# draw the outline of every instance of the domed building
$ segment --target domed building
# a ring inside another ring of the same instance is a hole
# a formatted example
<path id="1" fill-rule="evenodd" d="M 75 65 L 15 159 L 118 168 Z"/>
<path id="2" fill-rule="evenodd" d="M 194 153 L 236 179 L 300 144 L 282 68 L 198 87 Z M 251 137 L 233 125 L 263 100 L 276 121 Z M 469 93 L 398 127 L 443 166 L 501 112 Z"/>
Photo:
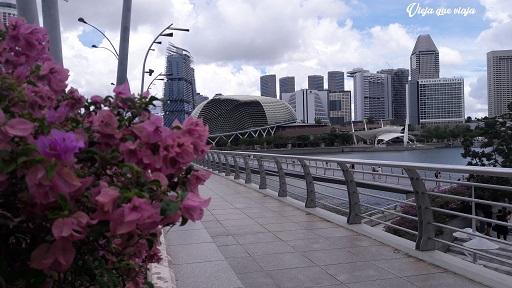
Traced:
<path id="1" fill-rule="evenodd" d="M 223 95 L 217 96 L 198 105 L 191 115 L 196 118 L 202 118 L 205 124 L 209 125 L 209 130 L 210 136 L 224 136 L 225 140 L 228 135 L 246 132 L 256 136 L 260 133 L 264 136 L 270 132 L 272 135 L 276 126 L 298 122 L 294 111 L 288 104 L 278 99 L 259 96 L 233 95 Z M 243 135 L 240 137 L 248 137 Z"/>

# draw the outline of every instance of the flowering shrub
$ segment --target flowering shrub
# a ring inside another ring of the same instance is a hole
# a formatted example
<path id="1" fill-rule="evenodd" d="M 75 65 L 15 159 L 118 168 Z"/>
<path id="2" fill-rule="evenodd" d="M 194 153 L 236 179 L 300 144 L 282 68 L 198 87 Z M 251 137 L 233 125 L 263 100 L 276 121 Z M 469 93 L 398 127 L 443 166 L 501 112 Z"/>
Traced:
<path id="1" fill-rule="evenodd" d="M 442 209 L 463 213 L 471 213 L 471 207 L 470 202 L 456 199 L 432 195 L 430 198 L 431 206 Z M 444 188 L 430 191 L 442 194 L 464 197 L 469 197 L 471 193 L 467 186 L 448 186 Z M 391 221 L 392 224 L 414 231 L 418 231 L 418 224 L 416 220 L 403 217 L 399 217 Z M 384 231 L 412 241 L 416 241 L 416 235 L 391 226 L 386 226 Z M 436 223 L 446 224 L 457 217 L 454 215 L 433 211 L 433 218 Z M 402 214 L 417 217 L 416 205 L 400 204 L 399 207 Z M 444 232 L 441 228 L 437 227 L 435 232 L 436 236 L 440 235 Z"/>
<path id="2" fill-rule="evenodd" d="M 152 284 L 143 281 L 148 264 L 160 261 L 161 257 L 157 244 L 164 227 L 200 220 L 210 200 L 199 197 L 198 188 L 211 174 L 190 165 L 191 161 L 206 154 L 208 130 L 201 121 L 190 117 L 182 124 L 175 121 L 172 128 L 163 127 L 163 118 L 150 114 L 149 108 L 156 99 L 146 94 L 136 97 L 131 93 L 127 84 L 116 87 L 113 96 L 84 98 L 75 88 L 67 88 L 68 70 L 55 63 L 48 53 L 48 38 L 43 28 L 27 24 L 18 18 L 10 18 L 8 27 L 0 25 L 0 287 L 139 287 Z"/>

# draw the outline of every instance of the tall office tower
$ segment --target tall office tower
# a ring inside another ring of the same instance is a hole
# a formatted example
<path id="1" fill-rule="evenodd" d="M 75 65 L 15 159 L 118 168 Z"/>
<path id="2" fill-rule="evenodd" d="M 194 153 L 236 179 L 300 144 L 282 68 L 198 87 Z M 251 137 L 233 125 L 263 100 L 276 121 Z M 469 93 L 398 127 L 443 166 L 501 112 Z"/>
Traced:
<path id="1" fill-rule="evenodd" d="M 345 91 L 344 78 L 344 72 L 340 71 L 329 71 L 328 74 L 328 90 L 331 92 L 340 92 Z"/>
<path id="2" fill-rule="evenodd" d="M 4 1 L 0 1 L 0 12 L 2 16 L 2 21 L 4 25 L 8 25 L 8 17 L 13 16 L 13 17 L 17 17 L 16 0 L 2 0 Z"/>
<path id="3" fill-rule="evenodd" d="M 392 118 L 391 80 L 391 76 L 385 74 L 371 73 L 367 70 L 363 70 L 362 68 L 357 68 L 347 73 L 348 77 L 353 78 L 354 94 L 354 121 L 361 121 L 367 118 L 371 117 L 377 120 Z"/>
<path id="4" fill-rule="evenodd" d="M 202 95 L 198 92 L 197 92 L 194 101 L 195 99 L 195 105 L 196 107 L 200 104 L 210 99 L 209 98 L 209 97 Z"/>
<path id="5" fill-rule="evenodd" d="M 488 116 L 491 117 L 499 116 L 509 111 L 507 106 L 512 100 L 512 50 L 501 50 L 497 51 L 491 51 L 487 53 L 487 70 L 488 104 Z"/>
<path id="6" fill-rule="evenodd" d="M 391 76 L 391 89 L 392 111 L 393 118 L 401 124 L 404 124 L 406 119 L 406 89 L 408 82 L 409 74 L 409 70 L 404 68 L 398 68 L 396 69 L 384 69 L 377 72 L 377 73 L 382 74 L 386 74 Z"/>
<path id="7" fill-rule="evenodd" d="M 341 92 L 329 92 L 328 99 L 329 97 L 329 103 L 328 107 L 329 119 L 331 125 L 338 125 L 342 126 L 346 122 L 351 121 L 352 117 L 351 108 L 351 91 L 343 91 Z"/>
<path id="8" fill-rule="evenodd" d="M 280 78 L 279 79 L 279 99 L 282 100 L 282 94 L 285 93 L 291 93 L 295 92 L 295 77 L 293 76 L 288 76 Z"/>
<path id="9" fill-rule="evenodd" d="M 320 75 L 309 75 L 308 78 L 308 90 L 312 90 L 323 91 L 324 89 L 324 77 Z"/>
<path id="10" fill-rule="evenodd" d="M 276 81 L 276 75 L 274 74 L 270 74 L 268 75 L 264 75 L 260 77 L 260 88 L 261 96 L 269 97 L 273 98 L 277 98 Z"/>
<path id="11" fill-rule="evenodd" d="M 164 84 L 163 92 L 166 102 L 164 106 L 164 126 L 171 127 L 174 120 L 178 119 L 182 124 L 186 118 L 190 116 L 195 107 L 195 97 L 196 93 L 195 76 L 193 65 L 193 58 L 188 50 L 174 46 L 174 45 L 170 43 L 166 50 L 166 60 L 165 73 L 168 74 L 167 79 Z"/>
<path id="12" fill-rule="evenodd" d="M 423 34 L 418 37 L 410 58 L 410 62 L 411 80 L 415 81 L 423 79 L 428 79 L 439 78 L 440 71 L 439 58 L 439 52 L 437 48 L 429 34 Z"/>
<path id="13" fill-rule="evenodd" d="M 327 111 L 328 103 L 328 91 L 321 91 L 305 89 L 301 89 L 292 93 L 282 93 L 282 100 L 290 105 L 295 112 L 297 117 L 297 121 L 305 123 L 315 124 L 316 120 L 320 120 L 322 124 L 330 124 Z"/>
<path id="14" fill-rule="evenodd" d="M 417 103 L 413 103 L 417 106 L 418 115 L 411 115 L 411 124 L 421 125 L 444 124 L 457 124 L 464 123 L 465 119 L 464 96 L 464 79 L 459 77 L 452 78 L 442 78 L 418 80 L 412 87 L 417 95 Z"/>

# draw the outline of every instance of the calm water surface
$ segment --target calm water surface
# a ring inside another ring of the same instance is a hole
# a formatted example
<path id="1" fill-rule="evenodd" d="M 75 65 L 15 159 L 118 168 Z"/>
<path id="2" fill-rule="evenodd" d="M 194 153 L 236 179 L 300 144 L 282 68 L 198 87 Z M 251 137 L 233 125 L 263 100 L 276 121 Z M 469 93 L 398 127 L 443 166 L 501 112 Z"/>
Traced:
<path id="1" fill-rule="evenodd" d="M 344 158 L 353 159 L 380 160 L 385 161 L 415 162 L 420 163 L 446 164 L 453 165 L 466 165 L 468 161 L 461 156 L 463 149 L 462 147 L 456 147 L 452 148 L 439 148 L 424 150 L 394 151 L 363 152 L 348 152 L 342 153 L 320 154 L 315 154 L 310 156 L 321 157 Z"/>

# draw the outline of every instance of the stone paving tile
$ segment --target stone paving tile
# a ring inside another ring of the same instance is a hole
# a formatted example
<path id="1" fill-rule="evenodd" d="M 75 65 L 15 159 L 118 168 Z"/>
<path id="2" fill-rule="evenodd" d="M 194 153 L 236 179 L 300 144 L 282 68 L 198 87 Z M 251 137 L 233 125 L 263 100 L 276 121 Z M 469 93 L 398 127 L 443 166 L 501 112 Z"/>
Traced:
<path id="1" fill-rule="evenodd" d="M 239 274 L 242 273 L 258 272 L 263 271 L 263 270 L 259 264 L 251 257 L 238 257 L 236 258 L 230 258 L 226 259 L 226 260 L 229 264 L 235 273 Z"/>
<path id="2" fill-rule="evenodd" d="M 318 235 L 308 230 L 289 230 L 277 232 L 273 233 L 282 240 L 286 241 L 289 240 L 311 239 L 316 238 L 321 238 Z"/>
<path id="3" fill-rule="evenodd" d="M 282 216 L 274 212 L 269 210 L 270 211 L 260 211 L 248 212 L 244 211 L 245 214 L 252 218 L 272 217 L 282 217 Z"/>
<path id="4" fill-rule="evenodd" d="M 344 249 L 330 249 L 328 250 L 324 250 L 308 251 L 302 252 L 302 254 L 320 266 L 325 265 L 339 264 L 355 262 L 360 262 L 364 260 L 360 256 L 353 253 Z"/>
<path id="5" fill-rule="evenodd" d="M 321 266 L 324 270 L 333 276 L 344 284 L 349 283 L 391 278 L 396 278 L 397 276 L 387 271 L 370 262 L 356 262 L 354 263 L 340 264 Z"/>
<path id="6" fill-rule="evenodd" d="M 221 236 L 216 236 L 212 237 L 213 242 L 218 246 L 235 245 L 240 243 L 231 235 L 219 235 Z"/>
<path id="7" fill-rule="evenodd" d="M 319 220 L 321 221 L 313 221 L 301 222 L 297 222 L 299 225 L 307 229 L 311 229 L 328 228 L 336 228 L 340 226 L 336 224 L 329 221 L 323 220 Z"/>
<path id="8" fill-rule="evenodd" d="M 328 238 L 331 242 L 335 243 L 341 247 L 343 248 L 367 246 L 384 245 L 380 242 L 365 236 L 359 235 L 348 235 L 350 236 L 346 236 L 328 237 Z"/>
<path id="9" fill-rule="evenodd" d="M 194 263 L 200 262 L 213 261 L 220 261 L 225 259 L 215 244 L 213 243 L 204 243 L 194 244 L 178 245 L 172 246 L 172 249 L 170 249 L 170 256 L 174 265 Z"/>
<path id="10" fill-rule="evenodd" d="M 222 221 L 222 220 L 226 220 L 245 219 L 251 219 L 247 215 L 241 212 L 238 212 L 230 214 L 225 214 L 215 215 L 215 220 Z"/>
<path id="11" fill-rule="evenodd" d="M 292 223 L 292 221 L 287 218 L 283 217 L 279 216 L 281 217 L 265 217 L 259 218 L 257 217 L 253 219 L 260 224 L 273 224 L 288 223 Z"/>
<path id="12" fill-rule="evenodd" d="M 357 235 L 356 233 L 348 229 L 341 227 L 337 227 L 333 228 L 328 228 L 312 229 L 310 230 L 317 234 L 323 237 L 329 237 L 342 236 Z"/>
<path id="13" fill-rule="evenodd" d="M 306 214 L 308 212 L 303 211 L 299 209 L 295 208 L 296 209 L 290 210 L 292 209 L 288 210 L 277 211 L 278 214 L 286 217 L 291 216 L 301 216 Z"/>
<path id="14" fill-rule="evenodd" d="M 219 221 L 215 220 L 213 221 L 201 221 L 201 224 L 202 222 L 204 228 L 222 228 L 223 226 Z M 183 227 L 185 227 L 189 224 L 187 223 L 188 224 Z"/>
<path id="15" fill-rule="evenodd" d="M 238 209 L 234 208 L 229 209 L 216 209 L 208 208 L 209 211 L 215 216 L 227 214 L 239 213 L 243 213 Z"/>
<path id="16" fill-rule="evenodd" d="M 178 265 L 173 266 L 173 269 L 176 276 L 176 282 L 177 288 L 235 288 L 244 287 L 231 268 L 225 261 L 215 261 L 211 262 L 197 263 Z"/>
<path id="17" fill-rule="evenodd" d="M 267 224 L 262 224 L 262 226 L 272 232 L 278 231 L 282 231 L 297 230 L 302 229 L 302 227 L 296 223 L 290 222 L 291 223 L 287 223 Z"/>
<path id="18" fill-rule="evenodd" d="M 247 244 L 241 244 L 247 252 L 253 256 L 262 255 L 284 253 L 297 252 L 293 248 L 284 242 L 280 241 L 278 242 L 253 243 Z"/>
<path id="19" fill-rule="evenodd" d="M 402 277 L 406 280 L 410 282 L 419 287 L 454 288 L 454 287 L 475 288 L 479 288 L 488 287 L 481 284 L 475 282 L 463 277 L 450 272 L 443 272 L 441 273 L 431 274 Z"/>
<path id="20" fill-rule="evenodd" d="M 167 238 L 170 245 L 176 245 L 186 243 L 190 244 L 197 243 L 205 243 L 212 242 L 212 238 L 206 230 L 203 229 L 199 230 L 181 230 L 173 231 L 168 234 Z"/>
<path id="21" fill-rule="evenodd" d="M 267 271 L 268 275 L 281 287 L 284 288 L 288 287 L 292 288 L 311 287 L 319 287 L 323 286 L 340 284 L 340 282 L 335 278 L 327 273 L 319 267 L 313 266 L 315 267 L 308 267 L 288 269 L 269 271 Z"/>
<path id="22" fill-rule="evenodd" d="M 254 256 L 254 260 L 265 270 L 273 270 L 284 269 L 305 267 L 312 266 L 316 266 L 314 263 L 297 251 L 293 253 L 286 253 L 266 255 Z"/>
<path id="23" fill-rule="evenodd" d="M 279 288 L 279 286 L 275 283 L 271 277 L 264 272 L 253 272 L 251 273 L 245 273 L 237 274 L 238 279 L 239 279 L 245 288 Z"/>
<path id="24" fill-rule="evenodd" d="M 293 248 L 298 251 L 308 251 L 319 250 L 334 249 L 339 247 L 339 246 L 335 244 L 324 238 L 315 238 L 311 239 L 301 239 L 289 240 L 285 240 L 285 242 Z"/>
<path id="25" fill-rule="evenodd" d="M 389 271 L 399 276 L 409 276 L 427 274 L 432 273 L 445 272 L 446 270 L 442 268 L 417 259 L 410 257 L 405 258 L 393 259 L 388 260 L 372 261 L 376 265 Z"/>
<path id="26" fill-rule="evenodd" d="M 304 215 L 299 215 L 287 216 L 286 218 L 298 223 L 301 222 L 320 221 L 323 220 L 323 219 L 315 215 L 309 214 L 302 214 Z"/>
<path id="27" fill-rule="evenodd" d="M 258 225 L 237 226 L 233 226 L 227 227 L 226 228 L 232 235 L 239 234 L 245 234 L 258 233 L 267 232 L 269 231 L 262 226 L 258 224 Z"/>
<path id="28" fill-rule="evenodd" d="M 408 256 L 404 253 L 389 246 L 381 245 L 379 246 L 370 246 L 351 248 L 346 248 L 347 250 L 368 260 L 380 260 L 406 257 Z"/>
<path id="29" fill-rule="evenodd" d="M 231 245 L 227 246 L 223 246 L 217 247 L 220 249 L 219 250 L 226 259 L 230 258 L 245 257 L 249 256 L 249 255 L 244 248 L 240 245 Z"/>
<path id="30" fill-rule="evenodd" d="M 222 220 L 220 221 L 221 223 L 224 227 L 233 226 L 238 226 L 255 225 L 259 225 L 257 222 L 252 219 L 248 218 L 250 219 L 238 219 Z"/>
<path id="31" fill-rule="evenodd" d="M 415 288 L 419 287 L 401 278 L 392 278 L 390 279 L 385 279 L 370 281 L 351 283 L 346 284 L 348 287 L 353 288 L 388 288 L 392 287 L 407 288 Z"/>
<path id="32" fill-rule="evenodd" d="M 230 234 L 226 228 L 222 227 L 220 228 L 205 228 L 207 232 L 208 232 L 211 237 L 220 236 L 225 236 L 230 235 Z"/>
<path id="33" fill-rule="evenodd" d="M 237 242 L 241 244 L 257 243 L 266 242 L 273 242 L 281 240 L 275 235 L 269 232 L 265 232 L 263 233 L 242 234 L 233 235 L 234 239 L 236 239 Z"/>

